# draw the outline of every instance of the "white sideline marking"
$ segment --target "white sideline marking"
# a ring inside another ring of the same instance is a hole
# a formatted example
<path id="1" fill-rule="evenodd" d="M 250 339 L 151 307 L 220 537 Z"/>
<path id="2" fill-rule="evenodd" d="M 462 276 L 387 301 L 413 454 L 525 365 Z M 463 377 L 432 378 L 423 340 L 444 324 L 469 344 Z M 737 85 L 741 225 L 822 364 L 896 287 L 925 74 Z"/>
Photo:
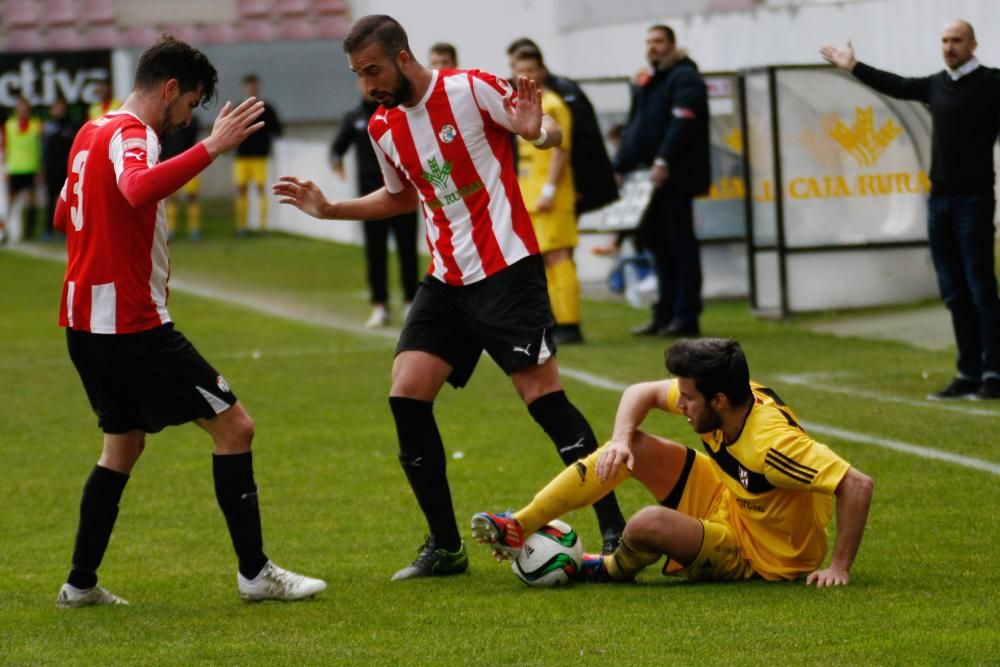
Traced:
<path id="1" fill-rule="evenodd" d="M 968 406 L 956 402 L 923 400 L 897 396 L 868 390 L 826 384 L 816 379 L 822 377 L 827 379 L 831 376 L 824 374 L 805 374 L 801 375 L 785 374 L 779 374 L 774 376 L 780 383 L 799 385 L 829 393 L 857 396 L 880 402 L 895 403 L 922 408 L 928 408 L 938 411 L 946 411 L 969 415 L 995 418 L 1000 417 L 1000 411 Z"/>
<path id="2" fill-rule="evenodd" d="M 399 330 L 391 329 L 372 330 L 311 308 L 294 306 L 278 301 L 264 301 L 248 293 L 174 279 L 172 287 L 198 295 L 240 305 L 250 309 L 292 320 L 311 323 L 364 336 L 397 339 Z M 854 442 L 872 445 L 928 459 L 944 461 L 1000 476 L 1000 465 L 977 459 L 900 441 L 880 438 L 817 423 L 811 423 L 806 427 L 816 432 Z M 586 371 L 560 366 L 560 374 L 597 388 L 618 392 L 624 391 L 628 385 Z M 11 250 L 36 257 L 56 261 L 66 261 L 62 254 L 17 245 Z M 883 395 L 871 391 L 873 400 L 882 400 L 926 407 L 928 403 Z M 853 395 L 865 395 L 860 392 L 837 387 L 822 387 L 809 382 L 808 386 L 833 393 L 849 393 Z M 935 409 L 950 408 L 954 411 L 977 410 L 967 414 L 977 414 L 984 411 L 935 402 L 928 404 Z M 784 375 L 779 377 L 792 384 L 807 384 L 804 376 Z M 997 416 L 997 412 L 990 412 L 989 416 Z"/>

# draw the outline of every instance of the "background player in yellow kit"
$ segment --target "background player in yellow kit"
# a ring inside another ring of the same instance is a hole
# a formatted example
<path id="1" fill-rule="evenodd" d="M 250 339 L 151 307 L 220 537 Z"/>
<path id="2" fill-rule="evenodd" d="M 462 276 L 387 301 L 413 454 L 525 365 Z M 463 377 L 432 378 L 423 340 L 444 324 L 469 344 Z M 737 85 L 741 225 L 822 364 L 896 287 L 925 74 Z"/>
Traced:
<path id="1" fill-rule="evenodd" d="M 580 288 L 572 251 L 577 245 L 576 194 L 570 162 L 572 124 L 573 118 L 568 106 L 557 94 L 544 86 L 548 74 L 540 51 L 530 46 L 518 48 L 511 58 L 513 76 L 524 76 L 533 81 L 542 89 L 542 110 L 563 128 L 563 143 L 550 150 L 540 150 L 522 138 L 518 138 L 518 180 L 544 260 L 550 300 L 556 325 L 552 333 L 557 344 L 579 343 L 583 341 L 580 326 Z"/>
<path id="2" fill-rule="evenodd" d="M 499 557 L 515 557 L 526 536 L 567 511 L 591 504 L 632 475 L 651 492 L 660 504 L 643 508 L 628 521 L 621 544 L 611 556 L 585 556 L 581 578 L 593 580 L 631 580 L 639 570 L 667 556 L 664 572 L 699 580 L 743 580 L 758 576 L 767 580 L 793 580 L 807 574 L 806 583 L 820 586 L 845 585 L 860 544 L 871 500 L 873 481 L 827 447 L 811 439 L 790 409 L 773 390 L 751 381 L 745 357 L 737 341 L 709 338 L 679 341 L 667 351 L 666 367 L 676 378 L 633 385 L 624 392 L 618 409 L 612 439 L 605 446 L 565 470 L 536 495 L 529 505 L 513 515 L 476 514 L 472 522 L 474 536 L 491 544 Z M 686 416 L 705 447 L 704 454 L 638 429 L 653 408 Z M 837 535 L 829 567 L 820 570 L 828 545 L 827 525 L 832 515 L 834 495 L 837 500 Z"/>

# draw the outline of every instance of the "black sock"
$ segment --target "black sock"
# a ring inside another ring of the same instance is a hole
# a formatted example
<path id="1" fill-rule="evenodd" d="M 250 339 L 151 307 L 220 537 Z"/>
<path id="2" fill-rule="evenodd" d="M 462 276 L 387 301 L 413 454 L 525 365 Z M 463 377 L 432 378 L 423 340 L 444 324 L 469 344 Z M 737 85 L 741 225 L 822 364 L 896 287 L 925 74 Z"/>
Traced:
<path id="1" fill-rule="evenodd" d="M 66 582 L 79 589 L 89 589 L 97 584 L 96 572 L 103 558 L 119 511 L 119 502 L 130 475 L 111 470 L 98 465 L 94 467 L 84 486 L 81 499 L 79 524 L 72 559 L 72 567 Z"/>
<path id="2" fill-rule="evenodd" d="M 446 473 L 446 459 L 443 443 L 433 415 L 433 403 L 401 397 L 389 397 L 389 403 L 394 417 L 400 447 L 399 460 L 426 519 L 436 547 L 457 552 L 461 544 Z"/>
<path id="3" fill-rule="evenodd" d="M 229 455 L 213 455 L 213 474 L 217 501 L 224 515 L 239 563 L 239 571 L 246 579 L 254 579 L 268 561 L 263 551 L 261 525 L 258 501 L 257 488 L 254 481 L 252 463 L 252 451 L 241 454 Z"/>
<path id="4" fill-rule="evenodd" d="M 571 464 L 595 451 L 598 447 L 596 437 L 585 417 L 568 399 L 564 391 L 560 390 L 541 396 L 528 406 L 529 412 L 554 443 L 558 453 L 565 465 Z M 608 537 L 612 534 L 620 535 L 624 529 L 625 521 L 617 502 L 616 495 L 612 492 L 593 504 L 603 536 Z"/>

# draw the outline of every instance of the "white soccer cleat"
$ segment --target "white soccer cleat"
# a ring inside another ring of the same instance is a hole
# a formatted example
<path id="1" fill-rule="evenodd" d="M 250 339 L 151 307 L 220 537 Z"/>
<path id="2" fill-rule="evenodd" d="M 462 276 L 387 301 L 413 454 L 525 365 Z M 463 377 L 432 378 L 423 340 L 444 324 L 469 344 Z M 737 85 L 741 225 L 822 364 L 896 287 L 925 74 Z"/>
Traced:
<path id="1" fill-rule="evenodd" d="M 306 577 L 280 568 L 269 560 L 259 574 L 251 581 L 238 572 L 238 589 L 240 598 L 245 601 L 252 602 L 267 600 L 293 601 L 308 598 L 326 589 L 327 585 L 325 581 L 318 579 Z"/>
<path id="2" fill-rule="evenodd" d="M 371 315 L 365 324 L 365 328 L 378 328 L 388 326 L 390 322 L 389 311 L 384 305 L 378 304 L 373 307 Z"/>
<path id="3" fill-rule="evenodd" d="M 113 594 L 98 585 L 88 589 L 79 589 L 66 582 L 61 588 L 57 597 L 56 604 L 57 608 L 76 608 L 100 605 L 129 605 L 128 601 Z"/>

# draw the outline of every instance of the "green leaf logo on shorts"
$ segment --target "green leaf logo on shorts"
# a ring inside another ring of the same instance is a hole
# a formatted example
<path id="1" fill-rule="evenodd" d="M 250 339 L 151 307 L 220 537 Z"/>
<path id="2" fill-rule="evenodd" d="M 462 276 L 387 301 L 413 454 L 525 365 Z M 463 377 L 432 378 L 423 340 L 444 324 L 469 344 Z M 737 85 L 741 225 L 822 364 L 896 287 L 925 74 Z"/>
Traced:
<path id="1" fill-rule="evenodd" d="M 453 165 L 452 163 L 446 160 L 442 165 L 438 164 L 436 158 L 431 158 L 428 163 L 428 167 L 429 171 L 423 171 L 422 176 L 430 183 L 438 189 L 443 189 L 447 184 Z"/>

